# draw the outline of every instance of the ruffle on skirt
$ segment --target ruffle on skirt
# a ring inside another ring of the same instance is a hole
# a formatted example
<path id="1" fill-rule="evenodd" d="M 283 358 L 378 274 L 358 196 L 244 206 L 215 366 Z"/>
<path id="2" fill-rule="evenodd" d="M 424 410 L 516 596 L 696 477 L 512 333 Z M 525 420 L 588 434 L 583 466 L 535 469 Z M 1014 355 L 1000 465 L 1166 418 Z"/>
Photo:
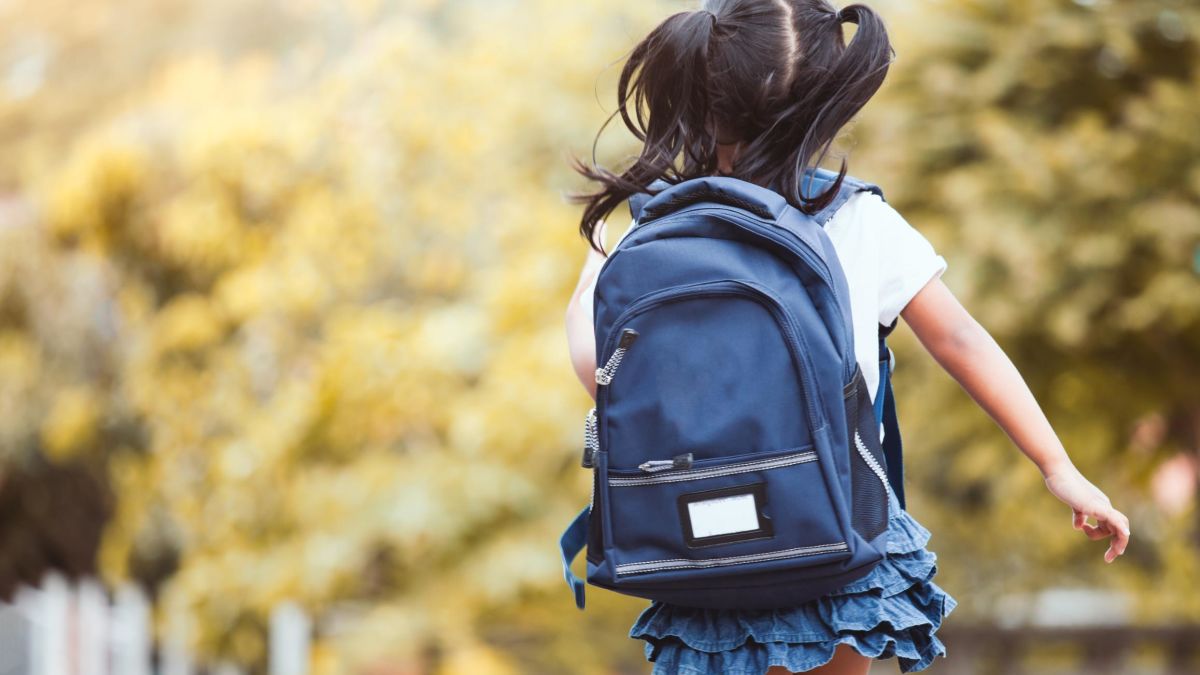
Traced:
<path id="1" fill-rule="evenodd" d="M 848 644 L 864 655 L 876 659 L 897 657 L 901 673 L 926 669 L 936 656 L 945 656 L 945 645 L 933 634 L 958 602 L 932 580 L 936 573 L 936 553 L 924 549 L 932 533 L 901 508 L 890 490 L 888 557 L 865 576 L 832 593 L 794 607 L 765 610 L 724 610 L 691 608 L 654 601 L 641 614 L 630 631 L 630 637 L 645 640 L 646 660 L 656 663 L 652 675 L 762 675 L 772 666 L 782 666 L 793 672 L 806 672 L 832 660 L 837 644 Z"/>

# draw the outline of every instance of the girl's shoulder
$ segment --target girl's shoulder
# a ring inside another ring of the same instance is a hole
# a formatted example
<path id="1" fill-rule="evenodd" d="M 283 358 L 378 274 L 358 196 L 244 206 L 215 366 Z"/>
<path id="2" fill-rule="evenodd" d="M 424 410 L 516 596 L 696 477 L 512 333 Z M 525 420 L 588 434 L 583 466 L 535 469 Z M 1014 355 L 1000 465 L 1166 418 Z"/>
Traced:
<path id="1" fill-rule="evenodd" d="M 880 324 L 889 325 L 923 286 L 947 270 L 947 262 L 926 237 L 914 227 L 893 207 L 878 195 L 864 190 L 850 198 L 834 215 L 827 224 L 826 229 L 848 273 L 860 275 L 870 280 L 876 289 Z"/>
<path id="2" fill-rule="evenodd" d="M 826 224 L 826 230 L 832 238 L 870 239 L 889 255 L 903 256 L 918 249 L 923 252 L 931 252 L 934 248 L 929 240 L 890 204 L 877 194 L 869 191 L 860 191 L 851 197 L 833 216 Z"/>
<path id="3" fill-rule="evenodd" d="M 860 190 L 851 196 L 834 214 L 826 224 L 826 229 L 886 227 L 901 222 L 907 223 L 897 211 L 877 193 L 867 190 Z"/>

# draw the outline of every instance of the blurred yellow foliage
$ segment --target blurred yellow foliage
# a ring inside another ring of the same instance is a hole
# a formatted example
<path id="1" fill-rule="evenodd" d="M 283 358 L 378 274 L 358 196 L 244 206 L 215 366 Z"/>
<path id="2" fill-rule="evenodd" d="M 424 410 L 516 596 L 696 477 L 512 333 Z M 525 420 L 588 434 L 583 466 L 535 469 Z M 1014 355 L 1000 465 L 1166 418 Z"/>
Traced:
<path id="1" fill-rule="evenodd" d="M 44 454 L 64 461 L 89 443 L 102 446 L 118 505 L 100 556 L 111 581 L 177 560 L 163 602 L 195 614 L 202 649 L 248 663 L 262 661 L 264 616 L 277 602 L 295 598 L 320 617 L 355 599 L 370 598 L 374 609 L 354 620 L 354 633 L 388 635 L 325 659 L 415 658 L 432 645 L 444 653 L 438 672 L 520 672 L 514 661 L 476 637 L 471 626 L 480 612 L 538 590 L 566 609 L 551 544 L 574 507 L 586 499 L 586 476 L 574 469 L 585 396 L 569 371 L 561 315 L 584 253 L 564 191 L 580 186 L 566 171 L 565 149 L 582 153 L 605 114 L 590 95 L 598 70 L 626 50 L 630 25 L 649 26 L 657 7 L 611 8 L 600 2 L 561 4 L 545 0 L 517 6 L 427 3 L 355 5 L 337 19 L 356 37 L 343 47 L 321 31 L 326 9 L 296 8 L 294 58 L 252 49 L 233 59 L 203 49 L 181 51 L 126 82 L 120 104 L 85 122 L 65 159 L 30 175 L 28 193 L 44 215 L 46 255 L 85 257 L 101 265 L 113 333 L 96 340 L 114 377 L 79 382 L 54 392 L 40 427 Z M 20 370 L 37 364 L 37 327 L 5 334 L 6 396 L 19 392 Z M 370 626 L 393 612 L 424 617 L 404 631 Z M 144 431 L 117 444 L 102 420 L 115 418 Z M 216 25 L 239 17 L 232 4 L 206 9 Z"/>
<path id="2" fill-rule="evenodd" d="M 102 411 L 102 404 L 95 392 L 83 387 L 65 388 L 59 391 L 43 423 L 42 436 L 42 447 L 49 458 L 60 462 L 69 460 L 77 453 L 85 449 L 94 441 L 96 436 L 98 419 Z"/>

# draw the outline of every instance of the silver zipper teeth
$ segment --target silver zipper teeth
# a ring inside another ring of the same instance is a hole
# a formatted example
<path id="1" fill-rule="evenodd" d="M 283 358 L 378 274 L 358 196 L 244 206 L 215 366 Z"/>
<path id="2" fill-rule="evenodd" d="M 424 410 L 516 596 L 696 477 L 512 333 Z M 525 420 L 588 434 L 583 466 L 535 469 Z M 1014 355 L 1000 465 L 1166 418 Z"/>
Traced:
<path id="1" fill-rule="evenodd" d="M 663 570 L 708 568 L 777 560 L 814 555 L 824 553 L 848 550 L 848 545 L 844 542 L 794 548 L 778 551 L 703 560 L 673 559 L 640 562 L 617 565 L 615 569 L 618 576 L 646 573 Z"/>
<path id="2" fill-rule="evenodd" d="M 772 459 L 756 460 L 725 466 L 666 472 L 647 476 L 627 477 L 608 477 L 608 484 L 613 487 L 639 486 L 696 480 L 731 475 L 753 471 L 779 468 L 817 460 L 817 454 L 813 452 L 805 452 Z"/>
<path id="3" fill-rule="evenodd" d="M 595 454 L 599 448 L 596 411 L 594 406 L 589 412 L 586 418 L 584 434 L 585 438 L 585 447 L 591 452 L 593 471 L 593 478 L 591 488 L 591 495 L 589 501 L 589 510 L 594 509 L 595 487 L 596 482 L 595 477 L 596 473 L 595 466 Z"/>
<path id="4" fill-rule="evenodd" d="M 611 383 L 616 371 L 627 352 L 627 348 L 623 347 L 618 347 L 612 354 L 608 360 L 602 368 L 597 368 L 595 375 L 595 380 L 598 385 L 607 386 Z"/>
<path id="5" fill-rule="evenodd" d="M 854 443 L 859 454 L 884 485 L 886 491 L 890 493 L 891 488 L 884 469 L 879 464 L 864 443 L 858 430 L 855 430 L 854 437 Z"/>
<path id="6" fill-rule="evenodd" d="M 599 445 L 597 424 L 596 409 L 593 407 L 589 412 L 586 419 L 584 434 L 585 448 L 595 451 L 599 449 Z"/>

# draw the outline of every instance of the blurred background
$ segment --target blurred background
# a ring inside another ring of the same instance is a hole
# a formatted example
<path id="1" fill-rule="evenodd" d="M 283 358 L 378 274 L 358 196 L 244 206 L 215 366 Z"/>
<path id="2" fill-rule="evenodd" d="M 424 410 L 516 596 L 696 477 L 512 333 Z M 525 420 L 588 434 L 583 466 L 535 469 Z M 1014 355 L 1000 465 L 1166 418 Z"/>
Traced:
<path id="1" fill-rule="evenodd" d="M 645 602 L 591 588 L 588 611 L 577 611 L 561 578 L 555 539 L 589 494 L 589 475 L 577 466 L 588 399 L 568 364 L 563 315 L 586 251 L 565 193 L 587 187 L 567 168 L 567 155 L 589 156 L 594 133 L 614 106 L 616 77 L 626 52 L 667 14 L 693 5 L 639 0 L 76 0 L 0 0 L 0 674 L 362 673 L 367 674 L 646 673 L 650 668 L 627 631 Z M 950 652 L 930 672 L 1200 673 L 1200 508 L 1200 7 L 1192 0 L 877 0 L 899 55 L 883 90 L 839 142 L 854 174 L 881 184 L 891 203 L 949 259 L 945 280 L 1020 366 L 1078 466 L 1132 519 L 1133 543 L 1114 564 L 1070 525 L 1070 510 L 1044 489 L 1040 474 L 901 327 L 895 383 L 906 444 L 909 510 L 933 531 L 939 583 L 961 602 L 941 631 Z M 596 148 L 599 161 L 615 167 L 637 147 L 615 124 Z"/>

